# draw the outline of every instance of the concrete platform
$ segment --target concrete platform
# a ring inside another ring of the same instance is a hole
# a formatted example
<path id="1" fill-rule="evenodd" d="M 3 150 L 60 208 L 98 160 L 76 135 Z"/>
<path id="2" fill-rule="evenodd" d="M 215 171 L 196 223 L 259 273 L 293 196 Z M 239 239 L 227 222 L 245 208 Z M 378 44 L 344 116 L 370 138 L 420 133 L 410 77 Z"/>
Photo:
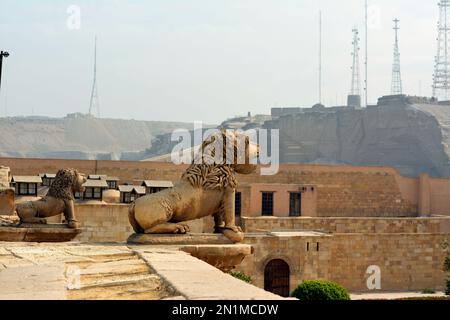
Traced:
<path id="1" fill-rule="evenodd" d="M 0 241 L 19 242 L 65 242 L 70 241 L 83 231 L 80 229 L 73 229 L 69 228 L 64 224 L 44 224 L 40 225 L 26 224 L 20 224 L 22 225 L 8 227 L 0 226 Z"/>

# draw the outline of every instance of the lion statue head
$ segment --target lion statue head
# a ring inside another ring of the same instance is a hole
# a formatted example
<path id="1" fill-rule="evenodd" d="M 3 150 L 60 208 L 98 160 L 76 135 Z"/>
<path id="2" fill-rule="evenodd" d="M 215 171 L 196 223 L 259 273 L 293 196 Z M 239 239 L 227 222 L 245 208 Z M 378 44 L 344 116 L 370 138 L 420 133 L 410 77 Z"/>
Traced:
<path id="1" fill-rule="evenodd" d="M 82 174 L 78 173 L 78 171 L 74 169 L 60 169 L 57 173 L 55 178 L 49 189 L 47 196 L 56 197 L 54 198 L 69 200 L 74 200 L 74 192 L 84 192 L 83 184 L 87 181 L 86 177 Z"/>
<path id="2" fill-rule="evenodd" d="M 204 140 L 200 148 L 191 165 L 182 176 L 182 179 L 188 180 L 193 187 L 201 187 L 207 189 L 213 189 L 234 188 L 237 186 L 236 173 L 241 174 L 251 174 L 257 170 L 256 160 L 259 155 L 259 146 L 250 140 L 250 137 L 243 132 L 233 130 L 217 129 Z"/>

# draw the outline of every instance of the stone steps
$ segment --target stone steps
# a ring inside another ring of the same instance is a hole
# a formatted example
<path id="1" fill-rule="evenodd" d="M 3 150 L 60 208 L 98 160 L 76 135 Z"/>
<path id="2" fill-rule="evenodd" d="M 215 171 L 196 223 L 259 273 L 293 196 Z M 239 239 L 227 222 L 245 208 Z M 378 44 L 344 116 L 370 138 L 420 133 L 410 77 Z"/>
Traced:
<path id="1" fill-rule="evenodd" d="M 71 273 L 79 274 L 78 281 L 73 281 L 73 285 L 68 288 L 67 295 L 68 299 L 83 300 L 99 300 L 120 299 L 139 300 L 158 299 L 170 296 L 169 291 L 161 279 L 157 275 L 152 274 L 147 264 L 133 253 L 126 254 L 122 253 L 98 256 L 90 261 L 81 261 L 66 264 Z"/>

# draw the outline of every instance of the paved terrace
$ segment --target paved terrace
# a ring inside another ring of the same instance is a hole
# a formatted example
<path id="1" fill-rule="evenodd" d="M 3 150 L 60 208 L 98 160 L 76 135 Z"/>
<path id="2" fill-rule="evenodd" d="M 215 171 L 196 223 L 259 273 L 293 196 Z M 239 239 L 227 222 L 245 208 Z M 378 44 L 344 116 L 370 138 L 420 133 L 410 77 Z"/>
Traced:
<path id="1" fill-rule="evenodd" d="M 77 299 L 190 299 L 249 300 L 270 300 L 282 298 L 233 277 L 186 253 L 173 248 L 158 246 L 128 246 L 124 244 L 87 244 L 73 243 L 51 244 L 0 242 L 0 299 L 50 299 L 54 300 Z"/>

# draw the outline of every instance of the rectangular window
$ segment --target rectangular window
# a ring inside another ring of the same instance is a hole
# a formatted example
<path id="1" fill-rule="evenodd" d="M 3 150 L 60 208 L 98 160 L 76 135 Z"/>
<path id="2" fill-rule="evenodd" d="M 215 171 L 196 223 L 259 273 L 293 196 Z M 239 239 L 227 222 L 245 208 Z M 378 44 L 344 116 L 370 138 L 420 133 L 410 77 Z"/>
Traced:
<path id="1" fill-rule="evenodd" d="M 102 193 L 102 192 L 101 188 L 94 188 L 94 192 L 93 197 L 95 199 L 101 199 Z"/>
<path id="2" fill-rule="evenodd" d="M 74 195 L 75 199 L 81 199 L 81 193 L 79 192 L 75 192 Z"/>
<path id="3" fill-rule="evenodd" d="M 123 196 L 123 202 L 126 203 L 130 203 L 131 201 L 131 194 L 127 192 L 128 193 L 124 193 Z"/>
<path id="4" fill-rule="evenodd" d="M 37 194 L 36 193 L 36 186 L 37 188 L 36 184 L 31 183 L 29 184 L 28 185 L 28 194 L 33 195 Z"/>
<path id="5" fill-rule="evenodd" d="M 273 216 L 273 197 L 274 193 L 272 192 L 263 192 L 262 195 L 262 215 L 265 216 Z"/>
<path id="6" fill-rule="evenodd" d="M 28 193 L 28 185 L 25 183 L 20 183 L 19 186 L 19 194 L 23 195 L 27 195 Z"/>
<path id="7" fill-rule="evenodd" d="M 88 199 L 92 199 L 93 195 L 93 189 L 91 188 L 86 188 L 85 193 L 85 194 L 84 198 Z"/>
<path id="8" fill-rule="evenodd" d="M 236 216 L 240 216 L 241 214 L 241 192 L 236 192 L 235 195 L 235 214 Z"/>
<path id="9" fill-rule="evenodd" d="M 297 217 L 301 216 L 301 193 L 295 192 L 291 193 L 290 192 L 289 209 L 289 216 L 293 217 Z"/>
<path id="10" fill-rule="evenodd" d="M 116 189 L 116 181 L 109 181 L 107 182 L 108 184 L 109 189 Z"/>

